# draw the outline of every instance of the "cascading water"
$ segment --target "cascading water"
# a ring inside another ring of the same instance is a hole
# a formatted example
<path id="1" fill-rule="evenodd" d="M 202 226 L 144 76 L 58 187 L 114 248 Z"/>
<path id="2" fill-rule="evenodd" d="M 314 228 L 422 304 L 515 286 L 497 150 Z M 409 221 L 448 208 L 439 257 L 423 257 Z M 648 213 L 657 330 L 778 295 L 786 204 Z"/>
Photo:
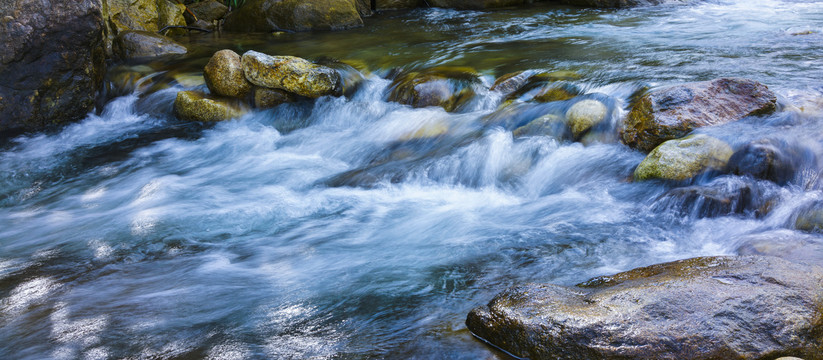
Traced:
<path id="1" fill-rule="evenodd" d="M 607 100 L 613 132 L 635 93 L 646 87 L 730 76 L 754 78 L 778 93 L 783 111 L 704 131 L 735 145 L 770 134 L 804 146 L 813 162 L 821 156 L 823 2 L 727 0 L 683 6 L 657 6 L 626 10 L 590 10 L 547 5 L 491 12 L 426 9 L 375 16 L 362 29 L 332 33 L 264 35 L 257 37 L 194 37 L 189 41 L 202 49 L 180 63 L 140 65 L 142 81 L 107 103 L 102 113 L 50 133 L 31 134 L 4 140 L 0 149 L 0 359 L 199 358 L 224 359 L 269 358 L 494 358 L 503 356 L 473 339 L 463 324 L 468 311 L 510 285 L 528 282 L 571 284 L 639 266 L 695 256 L 735 254 L 740 235 L 793 227 L 798 209 L 823 198 L 816 173 L 802 174 L 782 185 L 727 174 L 699 179 L 694 183 L 735 190 L 747 186 L 772 206 L 764 213 L 740 204 L 731 215 L 670 197 L 671 183 L 630 181 L 634 168 L 645 156 L 609 137 L 580 142 L 546 136 L 515 136 L 509 126 L 534 112 L 563 111 L 572 104 L 524 106 L 517 113 L 499 115 L 500 94 L 487 89 L 498 75 L 523 69 L 574 70 L 581 78 L 570 81 L 588 96 Z M 238 119 L 211 125 L 178 121 L 170 111 L 176 92 L 191 87 L 171 75 L 200 70 L 211 52 L 223 47 L 316 58 L 358 59 L 374 72 L 362 71 L 366 81 L 349 97 L 327 97 L 250 113 Z M 475 100 L 452 114 L 437 107 L 415 108 L 386 101 L 391 67 L 420 68 L 444 64 L 474 66 L 482 75 Z M 450 130 L 442 136 L 411 138 L 443 124 Z"/>

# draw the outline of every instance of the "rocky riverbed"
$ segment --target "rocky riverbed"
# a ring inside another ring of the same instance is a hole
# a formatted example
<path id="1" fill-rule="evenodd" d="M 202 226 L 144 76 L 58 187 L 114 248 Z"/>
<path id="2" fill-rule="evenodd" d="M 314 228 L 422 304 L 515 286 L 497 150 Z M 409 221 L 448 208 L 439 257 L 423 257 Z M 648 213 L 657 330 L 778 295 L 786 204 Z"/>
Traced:
<path id="1" fill-rule="evenodd" d="M 216 2 L 139 1 L 123 8 L 109 1 L 56 5 L 45 11 L 23 1 L 5 5 L 4 33 L 14 38 L 0 68 L 0 127 L 0 357 L 19 358 L 466 358 L 563 358 L 772 359 L 780 357 L 822 358 L 823 244 L 823 196 L 821 190 L 823 91 L 818 3 L 775 0 L 695 2 L 361 1 L 313 2 L 250 0 L 237 10 Z M 67 38 L 28 50 L 36 34 L 57 34 L 73 18 Z M 40 68 L 24 66 L 33 58 Z"/>

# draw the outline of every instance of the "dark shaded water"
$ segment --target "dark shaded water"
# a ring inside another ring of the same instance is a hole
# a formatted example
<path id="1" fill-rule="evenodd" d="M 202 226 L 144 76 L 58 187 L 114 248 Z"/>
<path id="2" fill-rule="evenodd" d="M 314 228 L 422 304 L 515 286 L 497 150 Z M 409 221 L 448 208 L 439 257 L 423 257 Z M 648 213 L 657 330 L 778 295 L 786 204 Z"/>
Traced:
<path id="1" fill-rule="evenodd" d="M 735 254 L 737 236 L 792 226 L 798 208 L 823 197 L 814 173 L 784 186 L 727 175 L 697 182 L 733 187 L 744 181 L 779 201 L 765 217 L 751 212 L 709 218 L 657 198 L 675 185 L 656 182 L 632 183 L 627 180 L 644 155 L 608 139 L 577 144 L 542 136 L 514 138 L 511 131 L 482 123 L 502 102 L 499 94 L 485 90 L 497 76 L 516 70 L 571 70 L 581 75 L 574 83 L 586 92 L 609 95 L 614 123 L 623 116 L 631 95 L 641 88 L 728 76 L 748 77 L 767 84 L 780 95 L 783 112 L 705 131 L 734 144 L 776 134 L 821 156 L 823 101 L 823 1 L 731 0 L 627 10 L 589 10 L 543 5 L 524 9 L 484 12 L 433 9 L 385 14 L 367 20 L 366 28 L 337 33 L 264 35 L 240 38 L 210 34 L 186 39 L 197 51 L 182 62 L 131 66 L 126 70 L 140 73 L 138 91 L 112 99 L 102 112 L 54 133 L 32 134 L 5 141 L 0 148 L 0 359 L 200 358 L 223 359 L 430 358 L 495 358 L 502 357 L 471 337 L 463 324 L 467 312 L 507 286 L 524 282 L 572 284 L 597 276 L 653 263 L 702 255 Z M 350 98 L 328 98 L 251 113 L 239 119 L 214 125 L 182 123 L 174 118 L 170 108 L 176 91 L 197 85 L 196 75 L 214 50 L 225 48 L 318 58 L 330 57 L 363 63 L 367 82 Z M 478 99 L 456 114 L 437 108 L 416 109 L 385 101 L 391 68 L 422 68 L 437 65 L 471 65 L 484 75 Z M 330 183 L 399 147 L 409 146 L 417 156 L 375 169 L 367 186 L 333 188 Z M 404 145 L 398 141 L 419 130 L 438 126 L 450 129 L 445 137 Z"/>

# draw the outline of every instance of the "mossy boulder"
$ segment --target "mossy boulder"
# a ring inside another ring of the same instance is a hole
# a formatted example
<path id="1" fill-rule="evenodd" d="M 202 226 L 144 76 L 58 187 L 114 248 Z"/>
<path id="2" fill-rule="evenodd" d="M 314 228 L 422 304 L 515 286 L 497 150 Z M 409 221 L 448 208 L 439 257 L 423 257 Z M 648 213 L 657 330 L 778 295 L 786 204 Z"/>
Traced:
<path id="1" fill-rule="evenodd" d="M 246 32 L 291 31 L 329 30 L 341 30 L 363 26 L 363 21 L 359 14 L 355 0 L 249 0 L 244 5 L 227 16 L 224 27 L 228 31 Z"/>
<path id="2" fill-rule="evenodd" d="M 624 143 L 634 148 L 644 151 L 649 151 L 665 141 L 682 137 L 699 127 L 719 125 L 739 120 L 745 117 L 770 113 L 776 111 L 776 96 L 766 86 L 752 80 L 736 78 L 723 78 L 714 80 L 667 87 L 645 94 L 638 99 L 624 121 L 622 137 Z"/>
<path id="3" fill-rule="evenodd" d="M 77 0 L 69 1 L 44 0 L 40 1 L 0 1 L 0 69 L 0 132 L 37 130 L 83 118 L 94 108 L 96 92 L 100 89 L 105 72 L 105 57 L 101 9 L 99 2 L 92 0 Z"/>
<path id="4" fill-rule="evenodd" d="M 453 8 L 460 9 L 483 9 L 503 7 L 522 5 L 527 2 L 524 0 L 427 0 L 428 5 L 435 7 Z"/>
<path id="5" fill-rule="evenodd" d="M 418 108 L 432 106 L 439 106 L 450 112 L 455 110 L 472 99 L 476 94 L 472 85 L 479 83 L 479 75 L 473 68 L 444 66 L 431 68 L 420 71 L 403 72 L 391 82 L 388 100 L 408 105 Z"/>
<path id="6" fill-rule="evenodd" d="M 166 26 L 182 26 L 186 24 L 183 14 L 185 10 L 185 6 L 172 0 L 100 0 L 102 5 L 106 36 L 107 50 L 110 55 L 113 51 L 112 46 L 117 36 L 122 32 L 134 30 L 141 31 L 156 32 Z M 183 34 L 184 30 L 173 30 L 166 34 L 172 35 Z"/>
<path id="7" fill-rule="evenodd" d="M 114 48 L 114 52 L 117 57 L 121 59 L 129 59 L 168 56 L 175 56 L 184 55 L 188 52 L 186 47 L 167 37 L 156 33 L 144 31 L 123 31 L 115 39 Z"/>
<path id="8" fill-rule="evenodd" d="M 296 101 L 296 97 L 294 94 L 278 89 L 274 89 L 259 87 L 255 87 L 253 91 L 254 107 L 263 109 L 272 108 L 282 104 Z"/>
<path id="9" fill-rule="evenodd" d="M 512 287 L 496 296 L 487 304 L 469 312 L 466 323 L 472 333 L 491 344 L 518 357 L 533 359 L 737 359 L 770 360 L 780 356 L 797 356 L 808 360 L 823 359 L 823 309 L 823 268 L 766 256 L 696 258 L 649 266 L 598 278 L 570 287 L 548 284 L 529 284 Z"/>
<path id="10" fill-rule="evenodd" d="M 157 0 L 158 28 L 162 29 L 167 26 L 183 26 L 187 25 L 184 15 L 186 7 L 185 5 L 169 0 Z M 187 31 L 183 29 L 169 29 L 163 34 L 173 36 L 184 35 Z"/>
<path id="11" fill-rule="evenodd" d="M 290 56 L 272 56 L 254 51 L 248 51 L 241 57 L 241 62 L 245 76 L 253 84 L 258 86 L 284 90 L 299 95 L 311 98 L 316 98 L 327 95 L 338 96 L 342 94 L 342 81 L 340 76 L 334 69 L 316 64 L 302 58 Z"/>
<path id="12" fill-rule="evenodd" d="M 246 96 L 252 90 L 252 84 L 246 79 L 241 62 L 241 56 L 231 50 L 225 49 L 217 52 L 211 57 L 204 69 L 204 77 L 209 90 L 214 94 L 238 98 Z"/>
<path id="13" fill-rule="evenodd" d="M 675 140 L 669 140 L 652 150 L 643 161 L 639 164 L 634 173 L 634 178 L 639 181 L 653 179 L 673 180 L 678 181 L 686 180 L 700 174 L 709 169 L 724 169 L 732 153 L 731 147 L 721 140 L 702 134 L 698 134 Z"/>
<path id="14" fill-rule="evenodd" d="M 242 106 L 237 100 L 212 96 L 196 91 L 179 91 L 174 103 L 174 110 L 178 117 L 184 120 L 209 122 L 226 120 L 242 116 L 245 112 Z"/>

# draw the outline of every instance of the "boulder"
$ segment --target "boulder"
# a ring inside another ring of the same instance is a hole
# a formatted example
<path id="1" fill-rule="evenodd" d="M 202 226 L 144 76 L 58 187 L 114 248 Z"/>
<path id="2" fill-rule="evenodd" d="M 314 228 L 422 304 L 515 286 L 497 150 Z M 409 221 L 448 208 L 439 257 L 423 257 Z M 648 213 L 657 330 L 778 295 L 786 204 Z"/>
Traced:
<path id="1" fill-rule="evenodd" d="M 394 79 L 390 85 L 388 100 L 412 106 L 416 108 L 432 106 L 439 106 L 450 112 L 456 110 L 475 96 L 473 85 L 479 83 L 479 75 L 474 69 L 461 67 L 449 67 L 443 66 L 423 70 L 419 72 L 415 71 L 402 73 Z"/>
<path id="2" fill-rule="evenodd" d="M 801 233 L 795 231 L 784 229 L 779 229 L 753 234 L 746 235 L 730 240 L 734 244 L 739 244 L 736 252 L 740 255 L 749 255 L 772 256 L 779 257 L 790 261 L 807 263 L 812 265 L 823 266 L 823 238 L 814 235 Z"/>
<path id="3" fill-rule="evenodd" d="M 482 9 L 513 6 L 522 5 L 527 2 L 524 0 L 427 0 L 428 4 L 433 7 L 438 7 L 462 9 Z"/>
<path id="4" fill-rule="evenodd" d="M 533 100 L 540 102 L 546 102 L 566 100 L 573 98 L 578 95 L 582 94 L 582 90 L 573 84 L 563 81 L 578 79 L 579 75 L 576 72 L 568 71 L 539 72 L 532 70 L 517 72 L 504 75 L 497 79 L 489 90 L 498 91 L 504 94 L 507 101 L 514 100 L 520 100 L 522 101 Z"/>
<path id="5" fill-rule="evenodd" d="M 246 79 L 241 62 L 241 56 L 231 50 L 225 49 L 214 53 L 204 69 L 204 78 L 209 89 L 213 94 L 238 98 L 246 96 L 251 90 L 252 84 Z"/>
<path id="6" fill-rule="evenodd" d="M 586 99 L 575 103 L 567 110 L 565 116 L 574 137 L 578 138 L 595 126 L 599 124 L 608 117 L 608 107 L 600 101 L 590 99 Z"/>
<path id="7" fill-rule="evenodd" d="M 241 62 L 246 78 L 253 84 L 258 86 L 284 90 L 295 94 L 312 98 L 329 95 L 338 96 L 342 94 L 342 81 L 340 75 L 331 68 L 315 64 L 299 57 L 287 56 L 272 56 L 254 51 L 248 51 L 241 57 Z"/>
<path id="8" fill-rule="evenodd" d="M 188 5 L 188 9 L 197 16 L 197 20 L 202 20 L 210 23 L 216 20 L 223 19 L 227 14 L 229 10 L 228 7 L 221 2 L 216 0 L 205 0 L 207 1 L 196 2 Z M 189 20 L 192 23 L 196 21 L 193 18 Z"/>
<path id="9" fill-rule="evenodd" d="M 245 112 L 237 100 L 216 97 L 207 95 L 201 92 L 195 91 L 179 91 L 174 103 L 174 110 L 178 117 L 184 120 L 209 122 L 216 121 L 221 121 L 242 116 Z"/>
<path id="10" fill-rule="evenodd" d="M 559 139 L 572 139 L 573 137 L 565 119 L 559 115 L 550 113 L 542 116 L 526 124 L 515 129 L 513 132 L 513 137 L 534 136 L 550 136 Z"/>
<path id="11" fill-rule="evenodd" d="M 714 80 L 667 87 L 645 94 L 638 99 L 625 119 L 622 137 L 625 144 L 643 151 L 649 151 L 665 141 L 683 137 L 699 127 L 723 124 L 739 120 L 745 117 L 770 113 L 776 110 L 776 96 L 766 86 L 751 80 L 735 78 L 722 78 Z"/>
<path id="12" fill-rule="evenodd" d="M 804 163 L 808 166 L 817 162 L 813 152 L 787 142 L 769 138 L 765 138 L 748 143 L 734 153 L 729 160 L 727 171 L 737 175 L 748 175 L 758 178 L 772 181 L 783 186 L 793 180 L 797 172 L 804 167 Z"/>
<path id="13" fill-rule="evenodd" d="M 263 109 L 272 108 L 282 104 L 296 101 L 296 98 L 294 94 L 278 89 L 274 89 L 258 87 L 255 87 L 253 94 L 254 106 Z"/>
<path id="14" fill-rule="evenodd" d="M 674 210 L 680 215 L 695 218 L 701 218 L 734 215 L 735 214 L 758 217 L 768 214 L 774 206 L 780 194 L 780 188 L 772 183 L 731 176 L 723 176 L 712 180 L 709 184 L 688 186 L 671 189 L 656 199 L 652 207 L 653 211 L 657 213 L 664 211 Z"/>
<path id="15" fill-rule="evenodd" d="M 820 336 L 823 324 L 823 268 L 764 256 L 696 258 L 655 265 L 595 279 L 570 287 L 547 284 L 529 284 L 512 287 L 496 296 L 485 306 L 480 306 L 469 313 L 466 323 L 472 334 L 517 357 L 533 359 L 771 359 L 781 356 L 797 356 L 808 360 L 823 359 L 823 345 Z"/>
<path id="16" fill-rule="evenodd" d="M 689 179 L 710 169 L 724 169 L 732 152 L 730 146 L 721 140 L 702 134 L 698 134 L 675 140 L 670 140 L 665 142 L 651 151 L 635 170 L 634 178 L 639 181 L 653 179 L 673 180 L 678 181 Z"/>
<path id="17" fill-rule="evenodd" d="M 340 30 L 364 26 L 354 0 L 249 0 L 243 6 L 229 14 L 225 21 L 224 28 L 229 31 L 245 32 L 290 31 L 329 30 Z"/>
<path id="18" fill-rule="evenodd" d="M 183 16 L 186 7 L 172 0 L 101 0 L 105 27 L 107 53 L 111 55 L 113 51 L 112 47 L 116 37 L 122 32 L 133 30 L 156 32 L 167 26 L 185 26 L 186 22 Z M 170 30 L 167 34 L 172 35 L 185 34 L 183 29 Z"/>
<path id="19" fill-rule="evenodd" d="M 113 46 L 115 56 L 121 59 L 131 59 L 152 57 L 185 55 L 187 51 L 186 47 L 167 37 L 156 33 L 144 31 L 122 31 L 115 39 Z"/>
<path id="20" fill-rule="evenodd" d="M 94 108 L 96 94 L 101 85 L 105 70 L 105 56 L 101 10 L 99 2 L 94 0 L 57 1 L 53 0 L 32 1 L 22 0 L 0 1 L 0 87 L 0 132 L 38 130 L 48 126 L 80 119 Z"/>

